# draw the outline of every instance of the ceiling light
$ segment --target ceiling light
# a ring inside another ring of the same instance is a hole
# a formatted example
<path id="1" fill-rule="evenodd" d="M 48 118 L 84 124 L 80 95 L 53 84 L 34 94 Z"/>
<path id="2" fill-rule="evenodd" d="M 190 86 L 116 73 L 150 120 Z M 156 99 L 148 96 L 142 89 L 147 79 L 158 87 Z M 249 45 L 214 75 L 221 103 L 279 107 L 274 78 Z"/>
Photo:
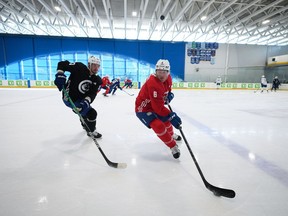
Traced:
<path id="1" fill-rule="evenodd" d="M 200 19 L 203 21 L 207 19 L 207 16 L 202 16 Z"/>
<path id="2" fill-rule="evenodd" d="M 132 14 L 133 17 L 136 17 L 137 16 L 137 12 L 135 11 L 133 11 Z"/>
<path id="3" fill-rule="evenodd" d="M 60 12 L 61 10 L 62 9 L 58 6 L 56 6 L 54 7 L 56 11 Z"/>
<path id="4" fill-rule="evenodd" d="M 261 23 L 264 24 L 266 24 L 270 22 L 270 20 L 265 20 Z"/>

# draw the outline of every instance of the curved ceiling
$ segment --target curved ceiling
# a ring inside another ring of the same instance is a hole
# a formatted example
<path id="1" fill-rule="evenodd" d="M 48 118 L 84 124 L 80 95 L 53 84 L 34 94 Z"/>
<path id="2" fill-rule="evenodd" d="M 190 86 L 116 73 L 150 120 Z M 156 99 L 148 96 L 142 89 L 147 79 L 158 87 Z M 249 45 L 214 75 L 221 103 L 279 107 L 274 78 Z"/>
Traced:
<path id="1" fill-rule="evenodd" d="M 190 41 L 227 43 L 270 45 L 288 45 L 288 0 L 0 0 L 0 33 L 80 37 L 151 40 L 174 41 Z M 137 12 L 133 17 L 132 12 Z"/>

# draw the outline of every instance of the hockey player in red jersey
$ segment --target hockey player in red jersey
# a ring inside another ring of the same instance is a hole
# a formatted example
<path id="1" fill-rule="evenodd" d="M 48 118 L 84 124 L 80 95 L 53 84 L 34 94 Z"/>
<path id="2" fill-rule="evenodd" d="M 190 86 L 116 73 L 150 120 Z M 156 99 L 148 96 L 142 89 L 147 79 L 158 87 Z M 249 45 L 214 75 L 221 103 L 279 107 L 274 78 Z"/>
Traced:
<path id="1" fill-rule="evenodd" d="M 96 138 L 100 138 L 102 135 L 96 131 L 96 124 L 97 112 L 91 105 L 97 95 L 97 91 L 102 83 L 101 78 L 97 74 L 100 67 L 100 59 L 93 56 L 88 57 L 88 67 L 80 62 L 76 62 L 62 61 L 58 62 L 57 68 L 57 72 L 55 76 L 55 84 L 60 92 L 64 87 L 67 92 L 85 121 L 86 125 L 81 123 L 83 128 L 87 131 L 87 135 Z M 73 107 L 70 103 L 67 97 L 66 98 L 63 91 L 62 94 L 62 98 L 65 105 L 73 109 Z M 65 73 L 66 71 L 71 72 L 67 82 Z"/>
<path id="2" fill-rule="evenodd" d="M 145 125 L 149 128 L 152 128 L 156 134 L 164 143 L 164 144 L 170 148 L 173 156 L 176 159 L 180 157 L 180 151 L 177 144 L 175 140 L 179 141 L 182 138 L 178 135 L 174 134 L 172 124 L 177 130 L 181 127 L 182 122 L 179 116 L 175 112 L 171 112 L 165 105 L 165 103 L 169 103 L 173 99 L 174 95 L 171 91 L 172 81 L 170 74 L 170 65 L 169 60 L 161 59 L 157 61 L 155 73 L 151 75 L 144 84 L 140 90 L 135 102 L 135 109 L 136 115 L 141 121 Z"/>
<path id="3" fill-rule="evenodd" d="M 132 80 L 128 78 L 127 77 L 124 81 L 124 84 L 122 88 L 126 88 L 124 87 L 128 88 L 132 88 L 133 86 Z"/>
<path id="4" fill-rule="evenodd" d="M 110 86 L 111 82 L 108 75 L 107 75 L 103 77 L 102 80 L 101 89 L 105 89 L 105 92 L 102 94 L 107 97 L 108 97 L 107 94 L 109 94 L 110 90 Z"/>

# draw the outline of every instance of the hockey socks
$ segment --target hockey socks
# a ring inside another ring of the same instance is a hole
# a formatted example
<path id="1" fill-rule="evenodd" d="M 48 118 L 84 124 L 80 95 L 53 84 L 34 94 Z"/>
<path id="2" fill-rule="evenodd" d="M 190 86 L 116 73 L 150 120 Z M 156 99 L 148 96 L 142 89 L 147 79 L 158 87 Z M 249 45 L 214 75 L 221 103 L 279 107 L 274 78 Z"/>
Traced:
<path id="1" fill-rule="evenodd" d="M 176 144 L 176 143 L 172 136 L 167 129 L 165 125 L 166 124 L 161 121 L 162 120 L 156 119 L 150 123 L 150 127 L 153 129 L 156 134 L 165 144 L 167 146 L 170 148 L 173 148 Z M 172 132 L 173 134 L 173 131 Z"/>

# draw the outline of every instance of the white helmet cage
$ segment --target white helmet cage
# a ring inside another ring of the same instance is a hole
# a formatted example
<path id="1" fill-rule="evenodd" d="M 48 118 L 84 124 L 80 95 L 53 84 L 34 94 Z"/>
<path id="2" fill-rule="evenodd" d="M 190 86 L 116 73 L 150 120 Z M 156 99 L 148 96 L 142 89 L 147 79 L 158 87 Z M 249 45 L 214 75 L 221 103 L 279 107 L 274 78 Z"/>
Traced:
<path id="1" fill-rule="evenodd" d="M 96 64 L 101 65 L 101 63 L 100 59 L 94 56 L 90 56 L 88 59 L 88 63 L 91 64 Z"/>
<path id="2" fill-rule="evenodd" d="M 166 71 L 170 72 L 170 64 L 168 60 L 164 59 L 159 59 L 156 64 L 156 70 L 168 70 Z"/>

